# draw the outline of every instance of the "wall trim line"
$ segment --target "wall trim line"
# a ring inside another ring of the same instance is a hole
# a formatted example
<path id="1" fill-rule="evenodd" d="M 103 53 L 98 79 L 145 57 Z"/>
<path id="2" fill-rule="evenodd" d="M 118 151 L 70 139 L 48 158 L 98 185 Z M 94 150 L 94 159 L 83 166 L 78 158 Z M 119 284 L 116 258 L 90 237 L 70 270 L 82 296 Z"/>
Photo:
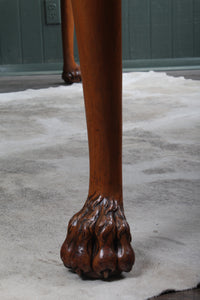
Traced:
<path id="1" fill-rule="evenodd" d="M 196 69 L 200 69 L 200 57 L 196 57 L 194 58 L 183 58 L 167 59 L 169 58 L 163 59 L 150 59 L 128 60 L 123 60 L 123 72 L 138 71 L 161 70 L 171 70 Z M 0 76 L 32 75 L 43 74 L 61 74 L 62 70 L 62 63 L 37 63 L 33 64 L 0 65 Z"/>

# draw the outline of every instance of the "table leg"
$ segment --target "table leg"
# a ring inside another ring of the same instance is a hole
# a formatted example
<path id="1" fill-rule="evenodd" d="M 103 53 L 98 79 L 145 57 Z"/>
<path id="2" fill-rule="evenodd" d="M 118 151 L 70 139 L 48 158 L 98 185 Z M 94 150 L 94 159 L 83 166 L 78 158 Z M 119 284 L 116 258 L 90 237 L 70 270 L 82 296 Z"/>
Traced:
<path id="1" fill-rule="evenodd" d="M 75 82 L 80 82 L 81 80 L 81 74 L 79 65 L 75 63 L 74 56 L 74 21 L 71 0 L 61 0 L 61 8 L 62 30 L 62 35 L 63 57 L 63 62 L 64 60 L 62 78 L 67 84 L 71 84 Z"/>
<path id="2" fill-rule="evenodd" d="M 131 239 L 130 230 L 124 214 L 122 188 L 122 57 L 121 34 L 121 0 L 72 0 L 79 51 L 82 76 L 87 124 L 90 162 L 90 172 L 89 193 L 85 204 L 81 210 L 73 216 L 69 223 L 67 237 L 61 249 L 61 258 L 66 266 L 75 270 L 78 274 L 96 278 L 106 278 L 113 275 L 119 274 L 123 271 L 130 271 L 134 262 L 134 253 L 130 243 Z"/>

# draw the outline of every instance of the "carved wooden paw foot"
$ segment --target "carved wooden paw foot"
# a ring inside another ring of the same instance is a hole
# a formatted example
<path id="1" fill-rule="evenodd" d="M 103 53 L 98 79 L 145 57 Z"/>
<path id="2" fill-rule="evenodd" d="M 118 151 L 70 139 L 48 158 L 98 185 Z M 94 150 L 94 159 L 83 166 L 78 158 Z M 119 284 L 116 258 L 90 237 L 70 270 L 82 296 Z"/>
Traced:
<path id="1" fill-rule="evenodd" d="M 70 70 L 67 71 L 63 70 L 62 77 L 62 78 L 65 82 L 65 83 L 69 85 L 74 83 L 78 83 L 81 82 L 82 78 L 81 80 L 81 73 L 79 65 L 76 64 L 76 65 L 68 69 Z"/>
<path id="2" fill-rule="evenodd" d="M 114 275 L 118 275 L 123 271 L 128 272 L 131 270 L 134 263 L 134 252 L 130 244 L 131 240 L 130 229 L 123 212 L 116 200 L 106 199 L 101 196 L 95 197 L 94 196 L 88 198 L 82 210 L 73 216 L 69 222 L 67 236 L 61 248 L 61 258 L 65 266 L 72 269 L 81 276 L 85 276 L 93 278 L 107 278 Z"/>

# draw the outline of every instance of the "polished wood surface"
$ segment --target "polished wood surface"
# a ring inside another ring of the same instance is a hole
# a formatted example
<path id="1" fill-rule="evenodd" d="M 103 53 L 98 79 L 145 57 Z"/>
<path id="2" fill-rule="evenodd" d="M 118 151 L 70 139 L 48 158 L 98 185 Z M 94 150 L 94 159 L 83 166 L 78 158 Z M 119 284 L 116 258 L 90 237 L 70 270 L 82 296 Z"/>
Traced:
<path id="1" fill-rule="evenodd" d="M 130 271 L 134 262 L 134 254 L 130 244 L 131 239 L 129 226 L 126 220 L 123 212 L 120 208 L 116 200 L 109 199 L 96 195 L 91 195 L 87 200 L 82 210 L 73 216 L 70 221 L 68 227 L 68 233 L 65 241 L 61 249 L 61 257 L 65 266 L 72 269 L 80 275 L 95 278 L 107 278 L 111 276 L 118 275 L 123 271 L 128 272 Z"/>
<path id="2" fill-rule="evenodd" d="M 61 249 L 61 257 L 65 266 L 71 268 L 79 274 L 97 278 L 107 278 L 125 271 L 130 271 L 134 262 L 134 253 L 130 243 L 131 239 L 129 226 L 124 215 L 122 185 L 122 56 L 121 33 L 121 0 L 72 0 L 72 5 L 74 16 L 77 37 L 83 86 L 87 124 L 90 164 L 90 176 L 88 197 L 84 206 L 69 222 L 67 237 Z"/>
<path id="3" fill-rule="evenodd" d="M 75 63 L 74 56 L 74 21 L 72 7 L 71 0 L 61 0 L 61 8 L 62 30 L 62 36 L 63 58 L 63 68 L 62 79 L 68 84 L 70 84 L 81 81 L 81 73 L 79 65 Z"/>

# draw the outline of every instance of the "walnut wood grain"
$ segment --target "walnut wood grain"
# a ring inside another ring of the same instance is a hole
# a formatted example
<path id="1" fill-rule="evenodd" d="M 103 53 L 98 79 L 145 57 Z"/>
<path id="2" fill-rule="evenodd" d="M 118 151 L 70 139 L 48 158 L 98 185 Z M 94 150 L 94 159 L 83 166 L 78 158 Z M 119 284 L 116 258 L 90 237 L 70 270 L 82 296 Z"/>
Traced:
<path id="1" fill-rule="evenodd" d="M 131 239 L 129 226 L 124 215 L 122 185 L 122 56 L 121 33 L 121 0 L 72 0 L 72 4 L 76 29 L 83 86 L 89 146 L 90 174 L 88 198 L 82 210 L 76 214 L 69 222 L 67 237 L 61 249 L 61 255 L 64 265 L 72 269 L 80 275 L 96 278 L 106 278 L 119 274 L 124 271 L 130 271 L 134 262 L 134 253 L 130 243 Z"/>
<path id="2" fill-rule="evenodd" d="M 130 243 L 131 241 L 130 229 L 123 212 L 115 199 L 107 199 L 99 195 L 95 195 L 88 198 L 85 204 L 81 210 L 73 216 L 69 222 L 67 236 L 61 248 L 61 258 L 65 266 L 72 269 L 80 275 L 96 278 L 107 278 L 114 275 L 117 275 L 124 271 L 129 272 L 133 266 L 134 260 L 134 253 Z"/>
<path id="3" fill-rule="evenodd" d="M 61 16 L 62 37 L 63 59 L 63 67 L 62 78 L 65 82 L 66 84 L 70 84 L 74 83 L 81 82 L 81 73 L 80 68 L 78 64 L 76 64 L 74 57 L 74 21 L 71 0 L 61 0 Z"/>

